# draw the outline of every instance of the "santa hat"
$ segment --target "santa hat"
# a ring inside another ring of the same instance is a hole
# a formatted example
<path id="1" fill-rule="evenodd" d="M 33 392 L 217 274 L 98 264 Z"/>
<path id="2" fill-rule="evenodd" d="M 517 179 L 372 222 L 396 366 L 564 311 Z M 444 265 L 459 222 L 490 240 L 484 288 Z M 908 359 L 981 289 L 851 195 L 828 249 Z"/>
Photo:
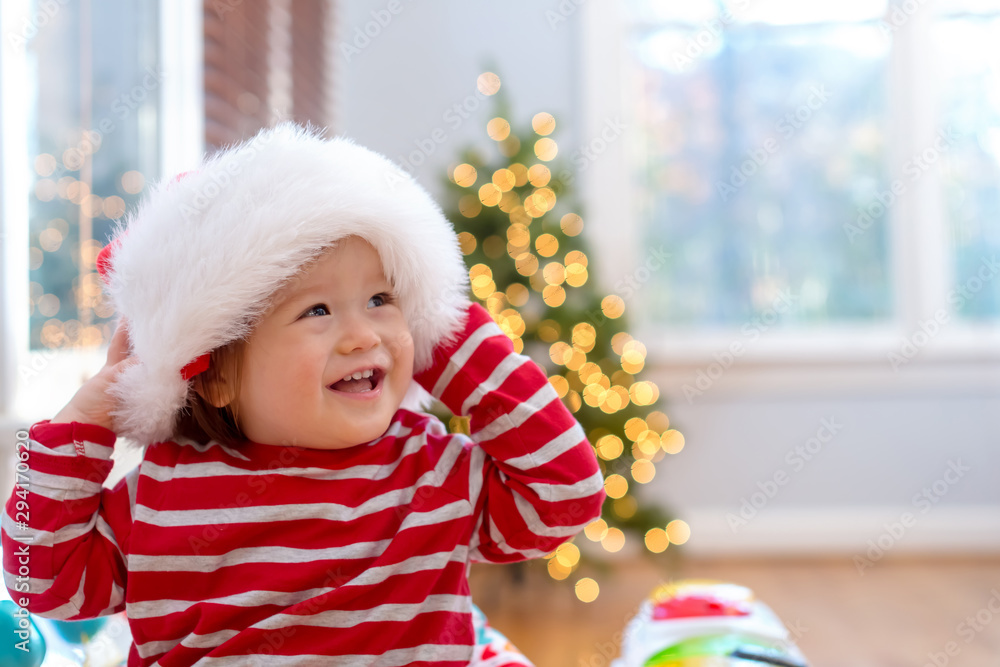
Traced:
<path id="1" fill-rule="evenodd" d="M 339 239 L 353 235 L 366 239 L 378 251 L 387 277 L 393 284 L 414 341 L 414 373 L 428 368 L 436 344 L 451 339 L 460 329 L 468 303 L 466 270 L 454 230 L 430 196 L 414 179 L 388 159 L 343 137 L 325 139 L 314 131 L 288 123 L 262 131 L 251 140 L 213 155 L 194 171 L 155 187 L 138 209 L 119 226 L 98 265 L 117 313 L 127 319 L 132 352 L 139 362 L 124 369 L 112 389 L 121 406 L 113 415 L 116 433 L 143 445 L 174 437 L 179 413 L 188 404 L 192 376 L 204 369 L 210 351 L 249 335 L 274 293 L 306 264 Z M 403 406 L 417 408 L 427 395 L 414 383 Z"/>

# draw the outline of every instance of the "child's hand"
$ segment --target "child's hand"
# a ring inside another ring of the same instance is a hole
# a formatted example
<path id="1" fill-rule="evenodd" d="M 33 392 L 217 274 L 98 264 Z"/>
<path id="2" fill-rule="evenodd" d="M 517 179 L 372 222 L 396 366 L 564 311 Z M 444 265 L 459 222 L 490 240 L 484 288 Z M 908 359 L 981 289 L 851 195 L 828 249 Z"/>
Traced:
<path id="1" fill-rule="evenodd" d="M 111 413 L 116 406 L 114 395 L 108 390 L 120 372 L 137 361 L 130 353 L 126 322 L 122 318 L 116 329 L 109 346 L 106 363 L 101 370 L 84 384 L 65 407 L 52 419 L 50 423 L 63 423 L 78 422 L 96 425 L 111 429 L 112 425 Z"/>

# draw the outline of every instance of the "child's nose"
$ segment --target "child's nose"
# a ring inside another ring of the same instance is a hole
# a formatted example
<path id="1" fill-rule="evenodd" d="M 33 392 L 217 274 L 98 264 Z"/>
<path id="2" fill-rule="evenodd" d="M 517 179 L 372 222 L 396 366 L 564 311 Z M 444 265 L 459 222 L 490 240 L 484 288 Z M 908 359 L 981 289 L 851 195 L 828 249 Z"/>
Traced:
<path id="1" fill-rule="evenodd" d="M 363 316 L 355 316 L 344 321 L 340 331 L 340 335 L 337 345 L 338 351 L 344 354 L 371 349 L 381 342 L 381 338 L 373 323 Z"/>

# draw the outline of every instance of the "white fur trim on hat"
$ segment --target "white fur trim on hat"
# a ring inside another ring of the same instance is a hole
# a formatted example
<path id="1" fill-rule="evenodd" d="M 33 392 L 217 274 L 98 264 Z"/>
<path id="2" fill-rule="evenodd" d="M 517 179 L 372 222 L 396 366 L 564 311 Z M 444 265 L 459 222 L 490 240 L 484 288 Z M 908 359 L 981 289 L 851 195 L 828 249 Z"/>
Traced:
<path id="1" fill-rule="evenodd" d="M 114 234 L 119 245 L 111 258 L 106 288 L 119 314 L 127 319 L 132 351 L 139 361 L 122 372 L 113 390 L 121 405 L 114 415 L 117 433 L 143 445 L 173 437 L 179 412 L 187 405 L 190 382 L 181 378 L 181 369 L 197 357 L 249 334 L 277 289 L 334 241 L 354 234 L 365 239 L 377 250 L 397 294 L 414 341 L 414 373 L 429 367 L 435 345 L 454 336 L 463 325 L 468 279 L 455 231 L 431 197 L 412 177 L 386 158 L 343 137 L 324 139 L 313 131 L 288 123 L 263 131 L 245 143 L 216 154 L 177 181 L 161 183 Z"/>

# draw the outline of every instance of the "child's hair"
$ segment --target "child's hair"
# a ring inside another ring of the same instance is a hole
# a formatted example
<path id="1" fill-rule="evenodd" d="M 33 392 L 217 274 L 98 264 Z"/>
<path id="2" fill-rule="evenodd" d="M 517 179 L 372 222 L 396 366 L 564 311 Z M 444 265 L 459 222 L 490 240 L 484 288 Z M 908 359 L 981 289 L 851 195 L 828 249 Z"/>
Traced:
<path id="1" fill-rule="evenodd" d="M 225 445 L 234 446 L 247 439 L 240 428 L 237 396 L 241 382 L 247 343 L 246 339 L 238 339 L 211 352 L 209 368 L 201 374 L 199 381 L 207 397 L 196 391 L 190 392 L 190 402 L 188 408 L 179 418 L 178 433 L 199 441 L 215 440 Z M 236 393 L 227 395 L 222 390 L 224 379 Z M 222 407 L 215 406 L 222 403 Z"/>

